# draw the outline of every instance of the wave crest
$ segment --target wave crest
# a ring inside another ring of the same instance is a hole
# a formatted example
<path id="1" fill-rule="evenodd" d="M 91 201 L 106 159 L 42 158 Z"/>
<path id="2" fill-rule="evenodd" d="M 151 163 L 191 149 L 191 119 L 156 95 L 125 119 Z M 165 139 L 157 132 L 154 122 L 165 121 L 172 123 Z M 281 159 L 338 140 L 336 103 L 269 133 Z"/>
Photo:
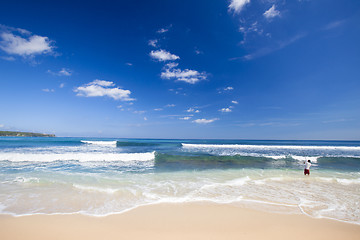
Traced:
<path id="1" fill-rule="evenodd" d="M 47 153 L 31 153 L 27 154 L 23 153 L 0 153 L 0 160 L 4 160 L 16 162 L 21 162 L 25 161 L 34 162 L 42 162 L 63 161 L 67 161 L 74 160 L 82 162 L 101 161 L 125 161 L 123 162 L 132 161 L 150 161 L 155 159 L 155 150 L 154 152 L 140 153 L 65 153 L 61 154 Z"/>

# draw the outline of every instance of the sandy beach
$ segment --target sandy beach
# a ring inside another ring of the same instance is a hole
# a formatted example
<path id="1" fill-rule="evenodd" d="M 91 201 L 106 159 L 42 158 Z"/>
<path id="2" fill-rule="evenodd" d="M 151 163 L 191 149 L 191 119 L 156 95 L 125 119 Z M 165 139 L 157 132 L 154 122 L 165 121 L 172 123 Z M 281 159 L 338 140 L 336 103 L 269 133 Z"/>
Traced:
<path id="1" fill-rule="evenodd" d="M 122 214 L 111 215 L 106 217 L 91 217 L 78 214 L 68 215 L 38 215 L 15 217 L 4 215 L 0 215 L 0 239 L 9 240 L 62 239 L 158 239 L 276 239 L 324 239 L 328 240 L 335 239 L 360 239 L 360 225 L 346 223 L 325 219 L 316 219 L 303 215 L 290 215 L 264 212 L 225 205 L 202 203 L 192 203 L 190 204 L 163 204 L 141 207 Z"/>

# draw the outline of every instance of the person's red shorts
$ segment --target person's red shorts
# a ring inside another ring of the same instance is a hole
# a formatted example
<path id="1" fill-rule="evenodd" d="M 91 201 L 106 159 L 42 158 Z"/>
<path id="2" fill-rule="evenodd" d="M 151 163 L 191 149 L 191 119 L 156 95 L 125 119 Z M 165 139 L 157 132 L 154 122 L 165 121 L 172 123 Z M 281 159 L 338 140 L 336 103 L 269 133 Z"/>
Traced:
<path id="1" fill-rule="evenodd" d="M 304 175 L 309 175 L 310 173 L 309 169 L 304 169 Z"/>

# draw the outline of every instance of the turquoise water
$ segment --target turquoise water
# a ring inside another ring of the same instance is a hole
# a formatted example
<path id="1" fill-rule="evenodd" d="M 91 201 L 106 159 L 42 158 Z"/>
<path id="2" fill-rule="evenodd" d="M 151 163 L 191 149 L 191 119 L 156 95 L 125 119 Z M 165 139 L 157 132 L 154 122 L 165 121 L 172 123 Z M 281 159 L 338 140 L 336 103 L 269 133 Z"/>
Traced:
<path id="1" fill-rule="evenodd" d="M 180 140 L 69 138 L 42 138 L 0 137 L 0 213 L 13 215 L 82 213 L 87 215 L 102 216 L 127 211 L 139 206 L 158 203 L 206 201 L 280 212 L 306 215 L 333 219 L 360 224 L 360 209 L 358 201 L 360 197 L 360 141 L 276 141 L 254 140 Z M 309 158 L 313 162 L 310 177 L 303 175 L 303 162 Z"/>

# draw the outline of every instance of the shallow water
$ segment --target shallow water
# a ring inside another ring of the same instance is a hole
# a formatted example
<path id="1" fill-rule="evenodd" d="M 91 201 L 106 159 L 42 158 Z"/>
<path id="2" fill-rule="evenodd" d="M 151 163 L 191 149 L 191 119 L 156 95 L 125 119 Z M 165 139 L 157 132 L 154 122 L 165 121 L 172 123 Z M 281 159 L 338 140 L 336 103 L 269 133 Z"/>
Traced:
<path id="1" fill-rule="evenodd" d="M 0 213 L 16 215 L 34 214 L 79 213 L 100 216 L 126 211 L 138 206 L 163 202 L 178 202 L 207 201 L 259 208 L 269 211 L 292 213 L 302 213 L 315 217 L 322 217 L 360 224 L 360 207 L 358 201 L 360 197 L 360 142 L 332 141 L 294 141 L 216 140 L 165 140 L 143 139 L 101 139 L 79 138 L 25 138 L 1 137 L 0 142 Z M 303 176 L 303 161 L 310 159 L 313 163 L 310 176 Z"/>

